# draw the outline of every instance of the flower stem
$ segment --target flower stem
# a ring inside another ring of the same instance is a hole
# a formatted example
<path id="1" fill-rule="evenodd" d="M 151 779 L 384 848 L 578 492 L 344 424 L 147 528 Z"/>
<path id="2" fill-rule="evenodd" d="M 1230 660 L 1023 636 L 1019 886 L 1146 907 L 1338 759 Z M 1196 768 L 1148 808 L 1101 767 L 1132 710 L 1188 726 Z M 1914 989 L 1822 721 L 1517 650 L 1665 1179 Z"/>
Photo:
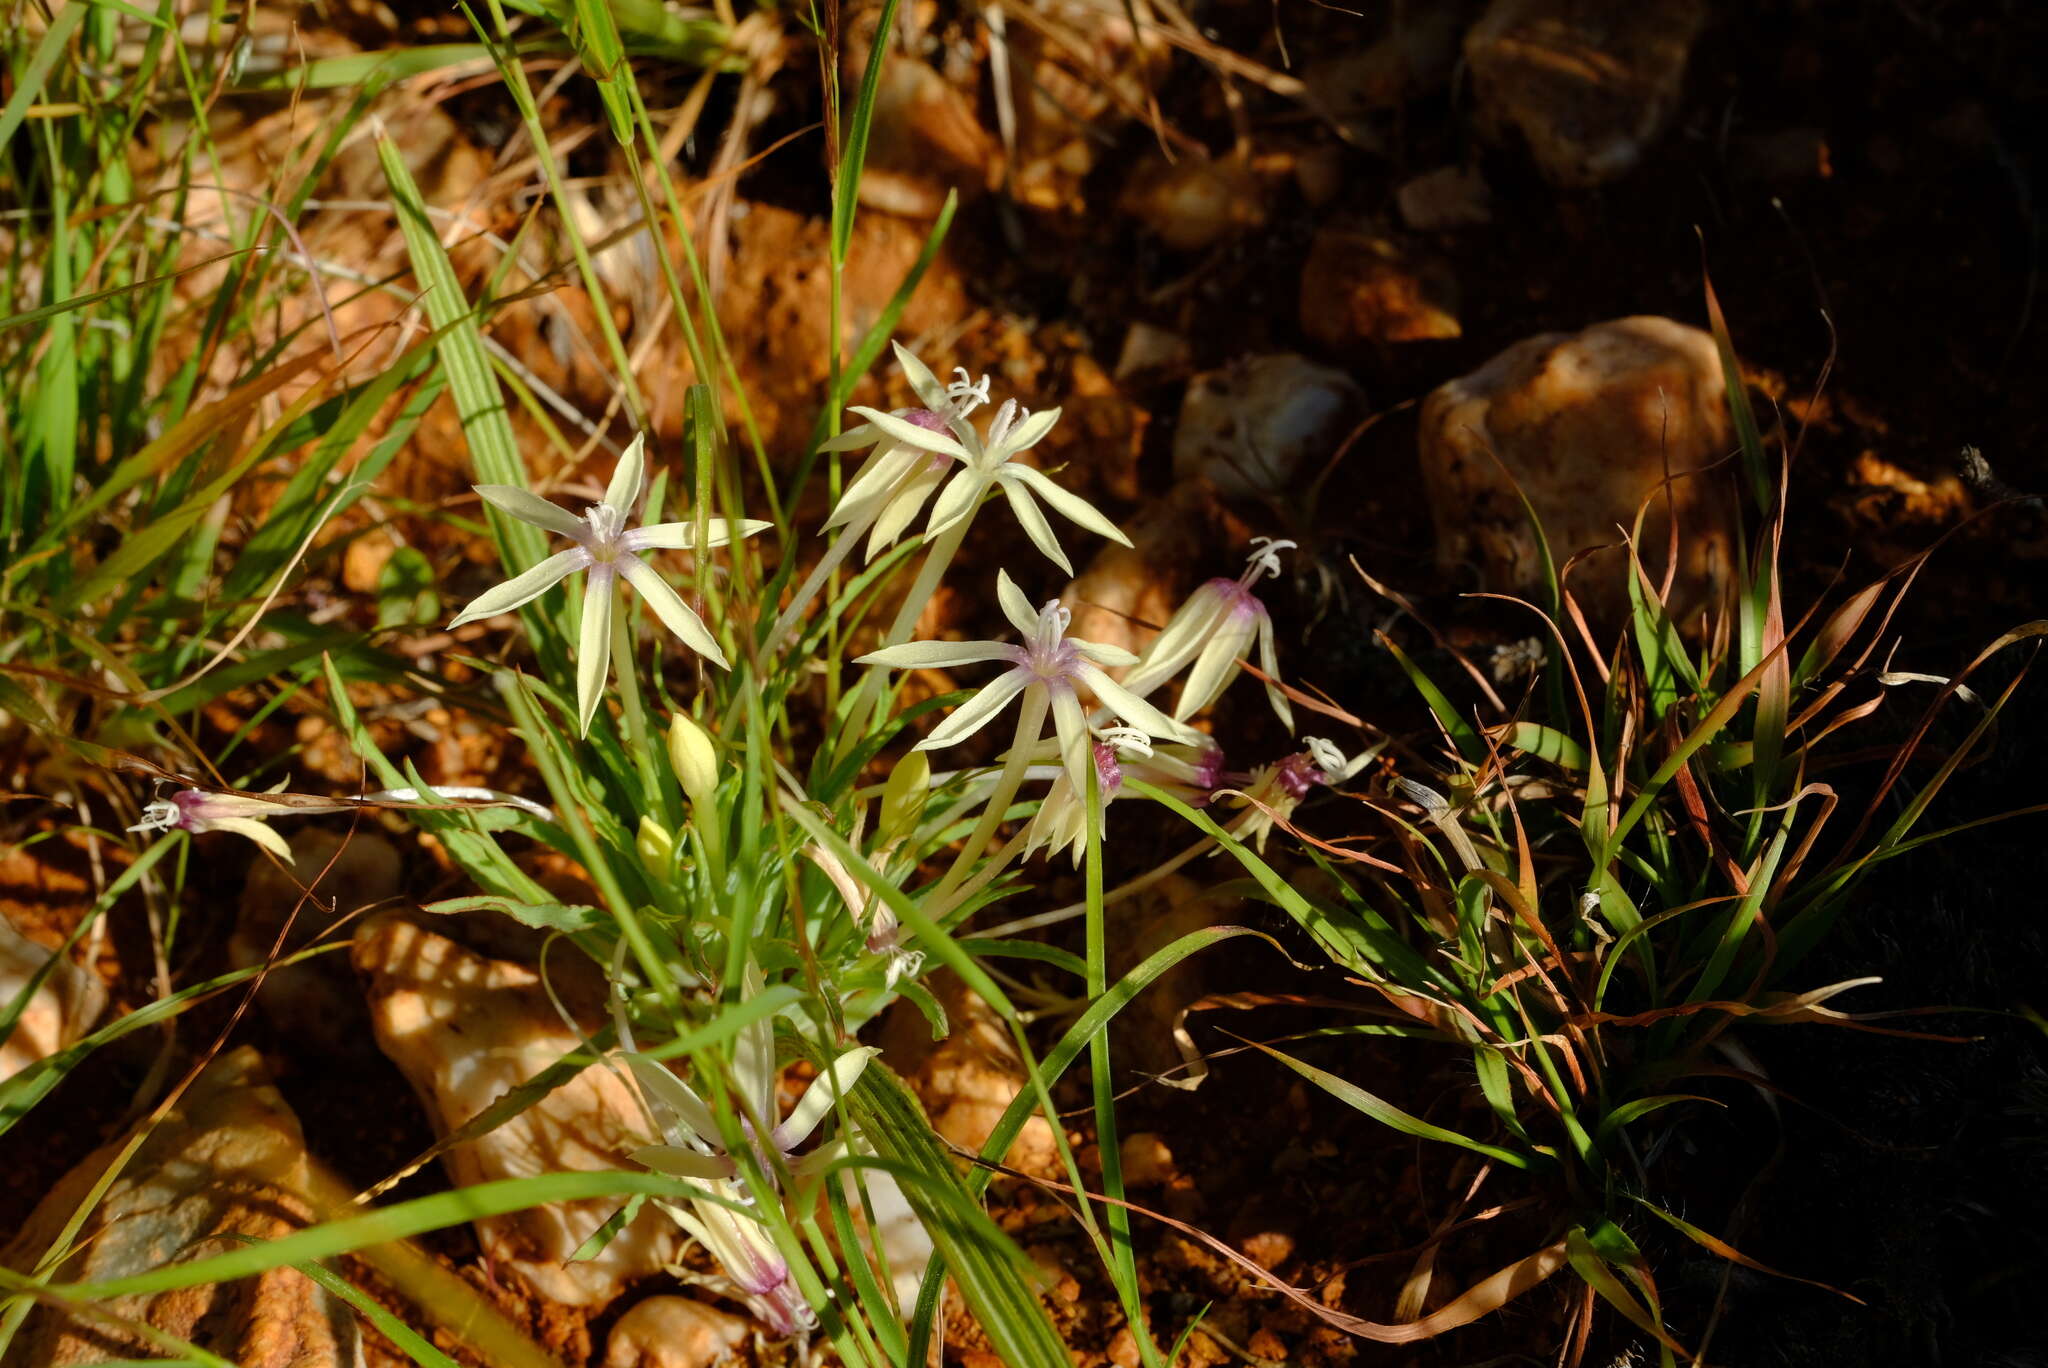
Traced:
<path id="1" fill-rule="evenodd" d="M 971 513 L 944 532 L 931 545 L 910 590 L 880 645 L 885 648 L 908 641 L 925 606 L 930 601 L 961 545 L 973 518 Z M 881 689 L 887 676 L 887 667 L 870 665 L 846 714 L 842 738 L 842 755 L 867 734 L 872 725 L 871 711 L 879 705 Z"/>
<path id="2" fill-rule="evenodd" d="M 1040 740 L 1049 705 L 1047 689 L 1035 684 L 1024 691 L 1015 736 L 998 779 L 979 820 L 951 866 L 933 890 L 932 896 L 941 907 L 960 885 L 976 859 L 987 848 L 1024 779 L 1030 751 Z"/>
<path id="3" fill-rule="evenodd" d="M 871 515 L 863 515 L 847 525 L 804 582 L 793 595 L 789 604 L 776 619 L 763 643 L 762 655 L 772 655 L 833 572 L 842 564 L 875 519 Z"/>
<path id="4" fill-rule="evenodd" d="M 637 675 L 637 665 L 629 622 L 631 611 L 615 611 L 612 616 L 612 651 L 622 704 L 622 721 L 627 751 L 633 758 L 641 779 L 646 811 L 662 813 L 672 823 L 677 815 L 666 802 L 654 762 L 655 750 L 649 745 L 646 715 Z"/>

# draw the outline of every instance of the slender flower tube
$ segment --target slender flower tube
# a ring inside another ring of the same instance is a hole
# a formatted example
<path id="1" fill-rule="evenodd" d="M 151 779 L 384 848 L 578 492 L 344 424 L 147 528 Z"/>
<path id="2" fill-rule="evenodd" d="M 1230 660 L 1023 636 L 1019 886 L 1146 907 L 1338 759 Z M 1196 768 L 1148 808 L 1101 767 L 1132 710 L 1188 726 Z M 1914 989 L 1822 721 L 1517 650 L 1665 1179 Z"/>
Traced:
<path id="1" fill-rule="evenodd" d="M 1218 578 L 1207 581 L 1179 608 L 1124 680 L 1126 688 L 1143 697 L 1192 664 L 1173 712 L 1175 720 L 1184 720 L 1214 702 L 1240 672 L 1244 660 L 1256 642 L 1268 700 L 1286 727 L 1293 728 L 1290 703 L 1276 684 L 1278 666 L 1272 619 L 1266 607 L 1252 592 L 1252 585 L 1262 577 L 1280 574 L 1279 552 L 1296 544 L 1260 537 L 1244 571 L 1236 580 Z"/>
<path id="2" fill-rule="evenodd" d="M 170 799 L 152 802 L 143 809 L 139 823 L 126 829 L 131 832 L 150 833 L 175 829 L 195 834 L 218 830 L 233 832 L 249 839 L 289 864 L 294 862 L 285 838 L 265 824 L 268 818 L 289 813 L 306 814 L 346 810 L 355 804 L 340 800 L 330 805 L 299 805 L 289 808 L 255 797 L 186 789 L 175 792 Z"/>
<path id="3" fill-rule="evenodd" d="M 723 1201 L 692 1199 L 686 1209 L 666 1200 L 657 1203 L 675 1221 L 705 1246 L 729 1279 L 739 1297 L 776 1337 L 787 1338 L 816 1327 L 817 1317 L 796 1284 L 785 1258 L 774 1244 L 762 1219 L 734 1208 L 751 1206 L 745 1189 L 728 1179 L 698 1180 L 710 1195 Z"/>
<path id="4" fill-rule="evenodd" d="M 444 786 L 422 790 L 407 788 L 383 790 L 365 796 L 329 797 L 286 792 L 288 779 L 262 794 L 208 791 L 189 787 L 175 792 L 170 799 L 148 803 L 130 832 L 151 833 L 178 829 L 193 835 L 216 830 L 233 832 L 252 840 L 289 864 L 293 861 L 286 841 L 264 823 L 277 816 L 306 816 L 355 810 L 369 806 L 388 807 L 479 805 L 518 808 L 549 822 L 555 819 L 551 809 L 516 795 L 467 786 Z"/>
<path id="5" fill-rule="evenodd" d="M 664 549 L 697 550 L 695 522 L 673 522 L 628 529 L 627 521 L 641 505 L 646 487 L 644 436 L 636 437 L 623 454 L 601 502 L 587 508 L 580 518 L 516 485 L 475 485 L 478 494 L 512 517 L 571 539 L 575 543 L 473 600 L 449 626 L 454 627 L 521 607 L 578 570 L 586 572 L 582 620 L 577 655 L 579 725 L 586 735 L 608 672 L 615 582 L 622 578 L 638 592 L 665 626 L 694 651 L 723 668 L 728 662 L 703 620 L 642 556 L 645 552 Z M 708 519 L 705 549 L 712 549 L 771 527 L 763 520 Z"/>

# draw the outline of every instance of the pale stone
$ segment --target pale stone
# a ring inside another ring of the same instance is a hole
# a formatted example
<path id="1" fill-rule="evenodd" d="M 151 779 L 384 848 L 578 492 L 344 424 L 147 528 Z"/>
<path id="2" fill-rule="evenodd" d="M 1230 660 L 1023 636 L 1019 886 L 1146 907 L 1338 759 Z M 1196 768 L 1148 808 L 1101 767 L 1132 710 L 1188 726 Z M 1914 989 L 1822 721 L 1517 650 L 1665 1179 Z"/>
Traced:
<path id="1" fill-rule="evenodd" d="M 1120 381 L 1142 374 L 1170 374 L 1191 369 L 1192 347 L 1184 335 L 1138 320 L 1128 327 L 1114 370 L 1114 378 Z"/>
<path id="2" fill-rule="evenodd" d="M 526 965 L 484 958 L 445 937 L 388 916 L 365 925 L 354 942 L 354 965 L 367 978 L 371 1020 L 377 1042 L 417 1091 L 437 1134 L 447 1134 L 584 1042 L 558 1015 L 538 972 Z M 443 1160 L 456 1186 L 563 1171 L 634 1169 L 629 1153 L 653 1140 L 628 1086 L 616 1073 L 599 1065 L 587 1070 L 482 1138 L 451 1150 Z M 478 1236 L 497 1267 L 513 1269 L 539 1293 L 561 1303 L 580 1306 L 607 1303 L 633 1278 L 657 1272 L 678 1250 L 674 1228 L 652 1207 L 647 1208 L 592 1259 L 568 1263 L 569 1256 L 619 1207 L 617 1200 L 563 1202 L 477 1221 Z"/>
<path id="3" fill-rule="evenodd" d="M 1429 5 L 1397 7 L 1397 17 L 1386 36 L 1361 48 L 1311 61 L 1301 71 L 1311 101 L 1325 117 L 1350 127 L 1364 116 L 1390 110 L 1433 91 L 1449 79 L 1458 54 L 1459 33 L 1470 9 L 1458 0 L 1433 0 Z M 1370 138 L 1373 132 L 1369 125 L 1358 131 Z"/>
<path id="4" fill-rule="evenodd" d="M 66 960 L 56 964 L 31 996 L 12 1032 L 0 1044 L 0 1081 L 74 1043 L 91 1029 L 105 1008 L 107 996 L 104 984 L 91 972 Z M 56 952 L 22 935 L 4 915 L 0 915 L 0 1012 L 8 1009 Z"/>
<path id="5" fill-rule="evenodd" d="M 947 1014 L 949 1033 L 943 1041 L 932 1042 L 928 1020 L 909 1000 L 898 1001 L 884 1020 L 880 1042 L 889 1066 L 912 1082 L 937 1133 L 955 1145 L 977 1153 L 1027 1079 L 1026 1069 L 1007 1025 L 981 997 L 969 990 L 951 970 L 941 970 L 923 981 Z M 1049 1173 L 1057 1167 L 1057 1146 L 1044 1117 L 1035 1114 L 1025 1124 L 1002 1163 L 1030 1173 Z"/>
<path id="6" fill-rule="evenodd" d="M 685 1296 L 661 1295 L 639 1302 L 620 1317 L 607 1339 L 603 1368 L 708 1368 L 729 1361 L 748 1338 L 749 1322 Z"/>
<path id="7" fill-rule="evenodd" d="M 1680 100 L 1689 52 L 1707 17 L 1706 0 L 1495 0 L 1466 36 L 1464 50 L 1474 97 L 1474 122 L 1494 140 L 1524 142 L 1544 178 L 1560 186 L 1590 186 L 1609 181 L 1632 169 L 1665 126 Z"/>
<path id="8" fill-rule="evenodd" d="M 1070 634 L 1085 641 L 1115 646 L 1141 655 L 1197 583 L 1200 566 L 1211 558 L 1222 531 L 1222 515 L 1212 489 L 1202 480 L 1180 482 L 1164 499 L 1153 500 L 1123 526 L 1132 544 L 1105 543 L 1061 596 L 1072 613 Z M 1109 673 L 1120 680 L 1129 667 L 1110 667 Z"/>
<path id="9" fill-rule="evenodd" d="M 1138 219 L 1170 248 L 1191 253 L 1241 236 L 1263 225 L 1267 220 L 1269 191 L 1265 180 L 1248 162 L 1234 157 L 1200 158 L 1184 155 L 1172 162 L 1150 153 L 1135 166 L 1117 203 L 1122 211 Z"/>
<path id="10" fill-rule="evenodd" d="M 55 1281 L 101 1281 L 141 1274 L 279 1238 L 316 1220 L 313 1171 L 296 1118 L 273 1087 L 255 1049 L 244 1046 L 222 1055 L 206 1068 L 131 1156 L 77 1234 L 75 1253 L 55 1271 Z M 113 1299 L 95 1304 L 108 1313 L 180 1337 L 246 1368 L 348 1368 L 364 1361 L 350 1308 L 294 1269 L 284 1267 L 237 1281 Z M 150 1341 L 105 1319 L 67 1316 L 45 1307 L 32 1315 L 15 1347 L 20 1363 L 43 1368 L 158 1355 Z M 0 1264 L 24 1272 L 33 1267 L 127 1142 L 125 1135 L 100 1148 L 59 1181 L 0 1255 Z"/>
<path id="11" fill-rule="evenodd" d="M 913 218 L 935 218 L 942 209 L 949 189 L 970 193 L 991 189 L 1000 179 L 1003 156 L 995 140 L 982 125 L 972 100 L 925 61 L 904 55 L 891 47 L 885 55 L 876 89 L 868 150 L 858 192 L 863 205 Z M 841 83 L 850 96 L 857 93 L 870 55 L 872 39 L 847 44 L 841 59 Z"/>
<path id="12" fill-rule="evenodd" d="M 1680 614 L 1712 604 L 1728 582 L 1733 562 L 1732 467 L 1664 482 L 1719 462 L 1733 451 L 1718 353 L 1709 334 L 1661 317 L 1631 317 L 1595 325 L 1578 334 L 1543 334 L 1517 343 L 1471 374 L 1438 387 L 1424 402 L 1420 424 L 1421 465 L 1436 530 L 1438 563 L 1447 571 L 1476 564 L 1488 589 L 1530 595 L 1541 583 L 1540 550 L 1515 489 L 1528 496 L 1559 568 L 1578 551 L 1620 544 L 1647 502 L 1639 555 L 1654 581 L 1662 581 L 1672 513 L 1678 522 L 1679 558 L 1671 603 Z M 1567 583 L 1582 605 L 1609 618 L 1627 606 L 1627 562 L 1621 550 L 1608 550 L 1579 565 Z"/>
<path id="13" fill-rule="evenodd" d="M 1161 1136 L 1152 1132 L 1133 1132 L 1122 1139 L 1119 1148 L 1121 1171 L 1126 1184 L 1135 1189 L 1160 1187 L 1172 1181 L 1178 1173 L 1172 1151 Z"/>
<path id="14" fill-rule="evenodd" d="M 1147 1073 L 1186 1080 L 1186 1052 L 1180 1041 L 1188 1008 L 1208 991 L 1208 955 L 1231 951 L 1198 951 L 1161 973 L 1118 1018 L 1113 1039 L 1119 1057 Z M 1171 875 L 1140 892 L 1117 916 L 1122 929 L 1110 952 L 1109 975 L 1114 982 L 1151 956 L 1192 932 L 1235 922 L 1243 910 L 1240 900 L 1214 896 L 1206 886 L 1179 875 Z"/>
<path id="15" fill-rule="evenodd" d="M 1485 225 L 1492 221 L 1492 195 L 1482 173 L 1475 167 L 1448 165 L 1417 176 L 1402 184 L 1396 192 L 1396 203 L 1404 223 L 1414 231 L 1441 232 Z"/>
<path id="16" fill-rule="evenodd" d="M 288 868 L 268 859 L 252 859 L 243 889 L 235 930 L 228 943 L 229 960 L 239 969 L 267 962 L 275 949 L 281 958 L 328 934 L 346 917 L 395 898 L 400 885 L 400 856 L 389 840 L 369 829 L 350 833 L 303 825 L 289 837 L 294 862 Z M 372 1049 L 361 992 L 351 969 L 338 953 L 328 953 L 297 964 L 271 968 L 258 988 L 258 1003 L 274 1025 L 291 1037 L 346 1056 Z"/>
<path id="17" fill-rule="evenodd" d="M 1300 277 L 1299 310 L 1303 332 L 1327 346 L 1339 348 L 1365 342 L 1380 343 L 1447 339 L 1461 336 L 1456 281 L 1445 263 L 1396 238 L 1368 230 L 1329 225 L 1317 231 Z"/>
<path id="18" fill-rule="evenodd" d="M 1177 478 L 1205 477 L 1226 497 L 1260 497 L 1294 492 L 1295 482 L 1313 478 L 1336 451 L 1364 398 L 1355 383 L 1341 371 L 1315 364 L 1296 353 L 1276 353 L 1249 357 L 1191 379 L 1185 393 L 1174 438 L 1174 472 Z"/>

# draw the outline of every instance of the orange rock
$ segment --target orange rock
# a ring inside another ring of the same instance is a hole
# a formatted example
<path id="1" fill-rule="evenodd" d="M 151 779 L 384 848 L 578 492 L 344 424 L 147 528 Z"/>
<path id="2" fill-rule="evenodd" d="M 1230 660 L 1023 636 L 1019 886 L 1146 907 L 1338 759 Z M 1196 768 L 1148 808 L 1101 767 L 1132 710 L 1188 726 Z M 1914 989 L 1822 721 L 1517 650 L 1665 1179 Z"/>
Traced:
<path id="1" fill-rule="evenodd" d="M 618 1321 L 607 1339 L 603 1368 L 708 1368 L 730 1360 L 747 1339 L 750 1324 L 743 1319 L 685 1296 L 655 1296 L 633 1306 Z"/>
<path id="2" fill-rule="evenodd" d="M 1690 50 L 1707 17 L 1707 0 L 1495 0 L 1465 38 L 1464 53 L 1474 95 L 1474 119 L 1482 133 L 1497 141 L 1522 141 L 1545 178 L 1560 186 L 1591 186 L 1614 179 L 1632 169 L 1664 127 L 1679 101 Z"/>
<path id="3" fill-rule="evenodd" d="M 1710 335 L 1666 318 L 1632 317 L 1595 325 L 1578 334 L 1543 334 L 1517 343 L 1471 374 L 1438 387 L 1425 401 L 1419 428 L 1422 470 L 1437 535 L 1437 560 L 1447 572 L 1475 564 L 1488 588 L 1528 595 L 1542 580 L 1539 547 L 1515 490 L 1528 496 L 1559 568 L 1578 551 L 1620 544 L 1646 502 L 1640 557 L 1655 581 L 1662 578 L 1671 515 L 1677 518 L 1680 557 L 1671 602 L 1679 617 L 1711 605 L 1727 584 L 1733 567 L 1733 475 L 1727 470 L 1687 476 L 1719 461 L 1732 450 L 1719 358 Z M 1589 611 L 1611 619 L 1627 607 L 1628 561 L 1619 549 L 1600 553 L 1573 571 L 1569 588 Z"/>
<path id="4" fill-rule="evenodd" d="M 76 1253 L 50 1272 L 57 1281 L 103 1281 L 142 1274 L 220 1253 L 244 1241 L 264 1243 L 290 1234 L 315 1220 L 314 1177 L 298 1121 L 274 1087 L 255 1049 L 243 1045 L 212 1062 L 131 1155 L 73 1240 Z M 55 1368 L 151 1356 L 160 1348 L 125 1326 L 140 1323 L 250 1368 L 358 1368 L 364 1360 L 349 1310 L 303 1274 L 287 1266 L 235 1282 L 132 1295 L 98 1303 L 102 1316 L 74 1319 L 50 1307 L 32 1313 L 9 1361 Z M 129 1141 L 121 1135 L 88 1157 L 58 1183 L 8 1245 L 0 1249 L 0 1266 L 30 1271 Z"/>
<path id="5" fill-rule="evenodd" d="M 950 1031 L 943 1041 L 932 1042 L 928 1022 L 909 1001 L 898 1002 L 885 1022 L 880 1040 L 887 1064 L 912 1082 L 937 1133 L 955 1145 L 977 1152 L 988 1139 L 1007 1107 L 1023 1088 L 1027 1074 L 1007 1026 L 984 1000 L 970 990 L 950 971 L 941 971 L 923 980 L 946 1012 Z M 1002 1162 L 1026 1172 L 1051 1173 L 1057 1166 L 1057 1143 L 1042 1115 L 1030 1118 Z"/>
<path id="6" fill-rule="evenodd" d="M 584 1042 L 561 1019 L 538 972 L 524 965 L 480 956 L 455 942 L 392 916 L 368 922 L 356 937 L 352 958 L 367 981 L 372 1024 L 380 1047 L 408 1078 L 440 1135 L 453 1130 Z M 593 1066 L 502 1126 L 444 1156 L 451 1179 L 459 1186 L 550 1172 L 631 1168 L 630 1151 L 647 1142 L 646 1121 L 625 1082 L 615 1072 Z M 498 1267 L 512 1269 L 539 1293 L 567 1306 L 607 1303 L 632 1278 L 657 1272 L 677 1254 L 678 1236 L 660 1213 L 650 1206 L 591 1259 L 570 1261 L 570 1256 L 616 1209 L 617 1203 L 598 1199 L 552 1204 L 476 1221 L 480 1241 Z"/>
<path id="7" fill-rule="evenodd" d="M 1317 231 L 1301 275 L 1299 309 L 1303 331 L 1323 344 L 1339 348 L 1363 342 L 1385 343 L 1454 338 L 1462 334 L 1457 315 L 1457 284 L 1447 265 L 1395 239 L 1372 231 L 1330 225 Z"/>

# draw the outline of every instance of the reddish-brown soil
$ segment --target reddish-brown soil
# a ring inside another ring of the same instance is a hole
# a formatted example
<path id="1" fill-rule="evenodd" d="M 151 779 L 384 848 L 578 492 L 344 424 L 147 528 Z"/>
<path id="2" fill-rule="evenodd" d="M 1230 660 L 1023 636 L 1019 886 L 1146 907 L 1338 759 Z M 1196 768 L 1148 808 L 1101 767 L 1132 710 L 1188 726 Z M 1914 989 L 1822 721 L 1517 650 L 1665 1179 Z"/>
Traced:
<path id="1" fill-rule="evenodd" d="M 1513 152 L 1475 144 L 1455 87 L 1421 96 L 1392 121 L 1384 156 L 1343 148 L 1296 109 L 1250 94 L 1255 146 L 1335 153 L 1336 193 L 1313 208 L 1289 182 L 1272 190 L 1264 228 L 1201 253 L 1167 251 L 1114 206 L 1150 135 L 1129 126 L 1084 186 L 1085 214 L 1032 214 L 985 195 L 967 203 L 912 326 L 936 333 L 961 311 L 953 355 L 1034 402 L 1067 402 L 1087 435 L 1060 453 L 1117 518 L 1164 494 L 1183 372 L 1119 388 L 1107 380 L 1129 325 L 1152 322 L 1188 337 L 1198 369 L 1268 348 L 1299 350 L 1350 370 L 1379 416 L 1345 451 L 1317 507 L 1235 510 L 1248 528 L 1296 536 L 1336 589 L 1303 572 L 1275 588 L 1285 659 L 1344 706 L 1396 731 L 1421 722 L 1371 635 L 1386 613 L 1347 568 L 1352 556 L 1470 641 L 1502 640 L 1525 630 L 1435 571 L 1415 461 L 1413 400 L 1525 335 L 1641 312 L 1701 323 L 1704 259 L 1748 368 L 1794 438 L 1787 565 L 1795 605 L 1845 573 L 1864 581 L 1953 531 L 1900 623 L 1901 667 L 1945 671 L 2037 607 L 2048 532 L 2039 503 L 1982 512 L 1990 497 L 1955 478 L 1961 448 L 1979 447 L 2005 485 L 2024 494 L 2048 489 L 2048 333 L 2040 301 L 2044 161 L 2029 128 L 2048 116 L 2048 12 L 2025 4 L 1784 2 L 1721 6 L 1699 44 L 1675 126 L 1636 173 L 1595 192 L 1551 189 Z M 1853 1037 L 1763 1050 L 1842 1129 L 1792 1109 L 1783 1156 L 1761 1111 L 1701 1128 L 1696 1221 L 1719 1229 L 1759 1168 L 1778 1165 L 1744 1217 L 1760 1258 L 1856 1290 L 1869 1308 L 1742 1274 L 1720 1335 L 1728 1363 L 2031 1362 L 2019 1313 L 2041 1270 L 2039 1198 L 1987 1193 L 1974 1175 L 2022 1175 L 2048 1133 L 2039 1048 L 2008 1034 L 1951 1056 Z M 1133 1197 L 1220 1237 L 1329 1306 L 1385 1321 L 1425 1239 L 1471 1182 L 1471 1167 L 1379 1129 L 1276 1067 L 1234 1056 L 1195 1094 L 1149 1087 L 1126 1057 L 1124 1131 L 1159 1136 L 1173 1176 Z M 1891 1005 L 1936 1001 L 2005 1009 L 2038 990 L 2042 934 L 2006 908 L 2039 906 L 2041 845 L 2006 834 L 1906 866 L 1827 966 L 1844 978 L 1873 964 L 1893 974 Z M 1362 1345 L 1284 1303 L 1196 1241 L 1137 1219 L 1150 1311 L 1166 1334 L 1203 1315 L 1184 1365 L 1263 1360 L 1303 1365 L 1554 1361 L 1568 1293 L 1563 1277 L 1480 1326 L 1415 1349 Z M 1411 175 L 1458 161 L 1480 165 L 1496 195 L 1491 225 L 1414 238 L 1457 281 L 1462 337 L 1330 351 L 1304 339 L 1296 303 L 1310 240 L 1330 223 L 1395 224 L 1392 190 Z M 816 301 L 821 180 L 815 136 L 771 154 L 741 188 L 762 203 L 735 242 L 733 325 L 779 452 L 802 442 L 822 381 Z M 268 1047 L 316 1156 L 357 1187 L 399 1166 L 432 1138 L 410 1105 L 360 1107 L 356 1098 L 409 1096 L 397 1073 L 375 1057 L 341 1065 L 276 1039 L 253 1011 L 238 1029 Z M 60 1171 L 107 1136 L 163 1037 L 145 1032 L 92 1060 L 0 1144 L 0 1229 L 10 1229 Z M 1048 1295 L 1081 1363 L 1136 1362 L 1094 1257 L 1051 1193 L 1002 1188 L 997 1216 L 1049 1270 Z M 1340 52 L 1378 37 L 1391 6 L 1208 6 L 1212 38 L 1278 66 L 1277 31 L 1294 54 Z M 1477 1105 L 1455 1058 L 1388 1046 L 1307 1052 L 1417 1113 L 1451 1123 Z M 82 850 L 46 841 L 0 865 L 0 904 L 29 934 L 53 943 L 82 911 L 89 882 Z M 248 847 L 222 835 L 199 843 L 174 974 L 218 972 Z M 455 734 L 490 709 L 474 698 L 405 735 L 433 781 L 519 783 L 519 757 Z M 598 1345 L 610 1320 L 525 1304 L 491 1278 L 460 1230 L 425 1242 L 573 1364 Z M 1541 1222 L 1508 1215 L 1444 1250 L 1436 1285 L 1458 1288 L 1544 1243 Z M 2043 741 L 2038 724 L 2016 723 L 1959 818 L 2029 801 Z M 1230 136 L 1212 73 L 1183 57 L 1156 93 L 1174 127 L 1221 149 Z M 140 904 L 121 904 L 101 964 L 123 1008 L 149 1000 L 154 978 Z M 1255 948 L 1204 970 L 1209 991 L 1344 993 Z M 1671 1251 L 1673 1314 L 1698 1327 L 1721 1290 L 1721 1266 Z M 781 102 L 755 145 L 816 118 L 814 65 L 805 60 L 773 85 Z M 1956 1239 L 1928 1239 L 1882 1206 L 1994 1245 L 2028 1230 L 2028 1256 L 1959 1269 Z M 920 230 L 878 217 L 861 241 L 893 264 L 862 297 L 885 292 Z M 407 453 L 391 475 L 408 493 L 443 496 L 460 473 Z M 1177 846 L 1171 828 L 1135 820 L 1122 851 L 1134 870 Z M 1255 754 L 1285 742 L 1250 704 L 1220 719 Z M 201 1048 L 227 1020 L 235 993 L 181 1020 L 180 1047 Z M 423 520 L 407 532 L 465 587 L 464 550 Z M 447 881 L 443 866 L 414 849 L 406 873 L 421 896 Z M 1085 1089 L 1058 1093 L 1085 1154 L 1092 1145 Z M 503 114 L 484 90 L 450 106 L 472 129 Z M 278 715 L 254 742 L 279 748 L 318 739 Z M 1265 1035 L 1310 1025 L 1309 1012 L 1269 1007 L 1254 1018 Z M 10 840 L 55 820 L 12 806 Z M 2010 1094 L 2021 1119 L 1987 1117 L 1983 1093 Z M 237 699 L 209 721 L 224 735 L 255 700 Z M 352 765 L 339 754 L 309 766 L 342 786 Z M 996 536 L 974 558 L 990 569 L 1016 547 Z M 1291 942 L 1278 914 L 1250 909 L 1251 924 Z M 934 611 L 967 620 L 987 606 L 955 598 Z M 1474 1207 L 1522 1195 L 1496 1177 Z M 1194 550 L 1213 574 L 1233 559 L 1221 546 Z M 1334 802 L 1311 819 L 1341 830 L 1346 811 Z M 396 1195 L 435 1190 L 431 1168 Z M 1046 897 L 1068 898 L 1063 866 Z"/>

